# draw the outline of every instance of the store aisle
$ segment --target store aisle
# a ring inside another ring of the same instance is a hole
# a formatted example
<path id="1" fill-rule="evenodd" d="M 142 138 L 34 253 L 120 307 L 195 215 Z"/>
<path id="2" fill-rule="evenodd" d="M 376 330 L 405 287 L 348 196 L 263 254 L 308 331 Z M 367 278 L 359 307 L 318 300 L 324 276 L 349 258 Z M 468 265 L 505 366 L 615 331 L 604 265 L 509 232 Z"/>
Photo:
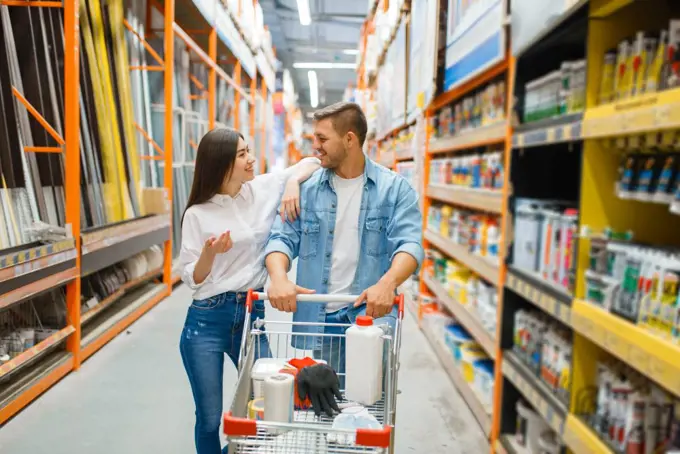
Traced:
<path id="1" fill-rule="evenodd" d="M 190 295 L 189 289 L 181 285 L 172 295 L 87 361 L 79 372 L 71 374 L 0 429 L 0 453 L 31 454 L 44 451 L 48 447 L 51 454 L 124 454 L 141 453 L 188 454 L 193 452 L 193 401 L 178 351 L 178 340 Z M 411 318 L 407 315 L 402 346 L 397 427 L 397 453 L 454 452 L 461 454 L 477 454 L 488 450 L 483 434 L 466 405 L 441 368 L 428 343 Z M 231 390 L 236 376 L 234 368 L 228 368 L 225 374 L 226 390 Z M 285 315 L 272 310 L 266 315 L 278 319 Z M 225 409 L 229 404 L 230 392 L 226 392 Z"/>

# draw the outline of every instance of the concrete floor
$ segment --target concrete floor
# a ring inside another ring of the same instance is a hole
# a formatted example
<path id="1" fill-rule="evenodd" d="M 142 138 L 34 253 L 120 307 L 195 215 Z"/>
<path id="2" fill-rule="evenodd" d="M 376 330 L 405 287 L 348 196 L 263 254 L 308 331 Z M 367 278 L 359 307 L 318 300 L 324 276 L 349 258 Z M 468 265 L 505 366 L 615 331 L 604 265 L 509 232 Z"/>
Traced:
<path id="1" fill-rule="evenodd" d="M 178 350 L 179 336 L 190 299 L 190 291 L 182 285 L 173 294 L 88 360 L 78 372 L 69 375 L 0 429 L 0 453 L 15 454 L 33 454 L 48 451 L 52 454 L 188 454 L 194 451 L 193 437 L 194 409 L 191 393 Z M 477 454 L 488 452 L 488 445 L 480 428 L 463 400 L 441 368 L 434 353 L 411 317 L 407 315 L 404 327 L 401 358 L 396 436 L 396 453 L 436 453 Z M 236 373 L 235 368 L 227 367 L 225 373 L 225 399 L 229 400 Z M 279 319 L 284 315 L 269 309 L 267 317 Z"/>

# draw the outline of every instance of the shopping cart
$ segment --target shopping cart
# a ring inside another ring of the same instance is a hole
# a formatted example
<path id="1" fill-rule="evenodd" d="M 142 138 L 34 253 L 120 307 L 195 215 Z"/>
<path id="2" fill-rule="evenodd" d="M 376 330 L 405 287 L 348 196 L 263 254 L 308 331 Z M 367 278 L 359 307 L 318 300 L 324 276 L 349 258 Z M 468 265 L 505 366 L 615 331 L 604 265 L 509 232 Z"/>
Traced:
<path id="1" fill-rule="evenodd" d="M 366 408 L 382 425 L 382 429 L 332 429 L 333 419 L 323 414 L 317 417 L 312 410 L 295 410 L 292 423 L 285 423 L 247 419 L 248 402 L 253 398 L 253 391 L 251 371 L 254 364 L 260 336 L 268 336 L 272 357 L 287 360 L 312 356 L 309 351 L 296 349 L 291 344 L 292 338 L 303 339 L 304 345 L 313 345 L 312 341 L 325 336 L 326 345 L 336 345 L 339 350 L 346 334 L 306 333 L 292 333 L 292 327 L 299 325 L 349 328 L 350 324 L 338 324 L 266 321 L 266 332 L 262 328 L 264 321 L 257 319 L 252 329 L 250 317 L 253 301 L 269 299 L 265 293 L 259 293 L 249 290 L 246 302 L 246 315 L 238 366 L 238 379 L 230 411 L 225 415 L 223 429 L 228 438 L 229 454 L 244 453 L 262 454 L 371 453 L 394 453 L 394 428 L 396 412 L 397 382 L 404 302 L 403 295 L 396 296 L 395 303 L 399 308 L 394 330 L 384 325 L 384 382 L 382 398 L 374 405 Z M 355 302 L 358 296 L 313 294 L 296 296 L 299 303 L 334 301 Z M 344 400 L 337 403 L 341 409 L 352 404 Z M 342 384 L 344 373 L 337 373 Z"/>

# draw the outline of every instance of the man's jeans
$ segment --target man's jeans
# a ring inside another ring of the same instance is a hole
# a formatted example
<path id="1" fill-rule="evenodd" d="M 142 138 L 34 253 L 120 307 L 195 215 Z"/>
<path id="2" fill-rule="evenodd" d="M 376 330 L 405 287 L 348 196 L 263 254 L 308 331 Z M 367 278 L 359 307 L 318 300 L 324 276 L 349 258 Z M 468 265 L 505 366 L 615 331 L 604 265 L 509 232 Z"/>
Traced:
<path id="1" fill-rule="evenodd" d="M 340 380 L 340 389 L 344 391 L 345 365 L 345 336 L 346 327 L 336 326 L 325 326 L 323 334 L 332 336 L 324 336 L 321 349 L 313 352 L 315 358 L 324 359 L 337 373 Z M 351 305 L 332 313 L 328 313 L 325 319 L 325 323 L 347 324 L 354 324 L 358 316 L 366 315 L 366 304 L 356 308 Z M 390 314 L 372 321 L 376 326 L 387 325 L 391 328 L 393 342 L 395 341 L 394 336 L 398 311 L 396 305 Z M 383 356 L 383 377 L 386 377 L 387 357 L 385 353 Z"/>
<path id="2" fill-rule="evenodd" d="M 233 364 L 237 366 L 244 326 L 246 293 L 227 292 L 204 300 L 194 300 L 188 311 L 180 342 L 180 352 L 191 386 L 196 408 L 195 441 L 197 454 L 221 454 L 219 431 L 223 410 L 223 374 L 225 354 L 230 358 Z M 255 352 L 261 352 L 260 357 L 270 357 L 271 353 L 266 335 L 261 335 Z M 255 301 L 250 321 L 260 318 L 264 321 L 265 309 L 263 301 Z"/>

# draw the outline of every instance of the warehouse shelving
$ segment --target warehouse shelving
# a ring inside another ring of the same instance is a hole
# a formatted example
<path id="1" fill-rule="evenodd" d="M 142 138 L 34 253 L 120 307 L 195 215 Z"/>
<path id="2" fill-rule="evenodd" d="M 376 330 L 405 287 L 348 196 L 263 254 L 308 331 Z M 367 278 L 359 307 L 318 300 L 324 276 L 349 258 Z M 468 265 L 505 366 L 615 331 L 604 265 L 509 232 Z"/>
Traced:
<path id="1" fill-rule="evenodd" d="M 428 184 L 426 192 L 426 196 L 439 201 L 455 204 L 482 211 L 501 214 L 502 210 L 502 192 L 498 190 L 477 189 L 438 184 Z"/>
<path id="2" fill-rule="evenodd" d="M 501 261 L 498 266 L 446 237 L 424 225 L 424 243 L 446 259 L 456 260 L 499 289 L 496 336 L 489 335 L 472 312 L 450 296 L 443 273 L 434 279 L 425 266 L 420 277 L 420 301 L 414 308 L 419 324 L 479 420 L 479 399 L 467 391 L 469 386 L 455 377 L 456 371 L 439 332 L 433 332 L 424 319 L 433 309 L 424 296 L 433 295 L 442 311 L 450 313 L 495 360 L 496 370 L 490 441 L 494 451 L 508 453 L 529 452 L 516 442 L 516 402 L 523 398 L 553 430 L 569 452 L 611 453 L 615 451 L 589 424 L 599 361 L 617 360 L 650 379 L 677 400 L 680 396 L 680 350 L 676 341 L 587 301 L 586 282 L 591 231 L 633 231 L 637 242 L 678 246 L 679 218 L 664 204 L 619 199 L 614 189 L 619 173 L 622 150 L 650 146 L 668 151 L 675 145 L 680 127 L 680 88 L 672 88 L 599 105 L 598 100 L 605 53 L 639 30 L 667 29 L 668 18 L 678 17 L 678 9 L 663 1 L 639 2 L 632 0 L 575 0 L 535 9 L 540 17 L 530 34 L 522 27 L 519 49 L 510 44 L 504 59 L 490 65 L 421 106 L 428 124 L 424 150 L 412 147 L 387 147 L 375 158 L 384 163 L 423 158 L 422 175 L 423 212 L 425 219 L 432 203 L 443 203 L 482 213 L 498 213 L 502 220 Z M 513 264 L 514 223 L 518 201 L 534 199 L 572 202 L 576 211 L 578 248 L 573 275 L 567 282 Z M 540 314 L 573 342 L 568 380 L 568 393 L 557 392 L 513 350 L 515 317 L 519 310 Z M 575 61 L 585 58 L 584 106 L 575 104 L 558 116 L 526 123 L 522 117 L 526 84 L 560 67 L 560 59 Z M 507 82 L 507 121 L 436 140 L 430 124 L 441 109 L 501 77 Z M 445 157 L 455 158 L 486 147 L 504 148 L 505 181 L 501 191 L 470 189 L 452 184 L 431 183 L 430 160 Z M 361 86 L 364 74 L 360 65 L 357 86 Z M 388 132 L 380 141 L 392 136 Z"/>
<path id="3" fill-rule="evenodd" d="M 477 421 L 480 425 L 485 435 L 490 436 L 492 420 L 491 419 L 491 408 L 486 408 L 482 403 L 480 398 L 466 381 L 463 376 L 461 371 L 454 363 L 453 357 L 449 351 L 430 329 L 424 328 L 423 332 L 437 355 L 445 371 L 456 387 L 467 404 L 470 408 Z"/>
<path id="4" fill-rule="evenodd" d="M 205 80 L 191 73 L 191 82 L 200 92 L 200 99 L 207 99 L 209 117 L 197 120 L 206 131 L 216 126 L 216 80 L 221 79 L 234 88 L 236 101 L 241 97 L 250 105 L 246 119 L 237 108 L 232 117 L 235 127 L 247 130 L 258 152 L 259 170 L 265 172 L 270 144 L 267 137 L 271 127 L 265 114 L 271 105 L 270 93 L 274 87 L 273 55 L 271 51 L 256 47 L 248 41 L 237 15 L 227 9 L 224 3 L 181 0 L 147 1 L 147 22 L 139 26 L 124 19 L 120 30 L 130 32 L 124 39 L 136 41 L 151 60 L 148 66 L 130 66 L 130 72 L 161 72 L 164 103 L 153 107 L 163 115 L 163 126 L 154 137 L 139 123 L 131 126 L 153 148 L 155 155 L 143 157 L 160 163 L 163 185 L 144 189 L 161 207 L 142 216 L 116 223 L 85 229 L 85 219 L 81 219 L 81 155 L 81 85 L 89 83 L 89 75 L 81 70 L 81 37 L 83 14 L 81 4 L 72 0 L 61 2 L 18 2 L 11 0 L 0 0 L 0 8 L 59 8 L 63 10 L 63 73 L 59 78 L 63 86 L 63 135 L 25 98 L 20 90 L 14 88 L 14 96 L 32 117 L 44 127 L 59 147 L 25 147 L 24 153 L 62 153 L 64 158 L 65 216 L 66 234 L 64 239 L 23 245 L 0 251 L 0 311 L 12 310 L 34 297 L 64 287 L 67 325 L 0 366 L 0 424 L 6 421 L 67 374 L 80 368 L 81 363 L 170 294 L 179 277 L 172 269 L 174 224 L 172 220 L 174 152 L 175 134 L 181 134 L 173 124 L 175 114 L 182 109 L 164 107 L 176 104 L 173 95 L 176 38 L 180 40 L 191 54 L 208 68 Z M 97 302 L 86 313 L 81 307 L 81 279 L 148 249 L 152 244 L 164 247 L 163 266 L 128 281 L 109 296 Z M 157 52 L 147 40 L 154 36 L 159 37 L 161 51 Z M 151 11 L 160 14 L 160 22 L 151 20 Z M 255 106 L 263 108 L 261 118 L 255 116 Z M 213 14 L 214 8 L 220 8 L 219 21 Z M 85 41 L 82 46 L 83 56 L 87 50 Z M 202 15 L 208 2 L 209 11 Z"/>
<path id="5" fill-rule="evenodd" d="M 472 336 L 484 349 L 493 360 L 496 354 L 496 342 L 494 339 L 493 334 L 488 332 L 483 326 L 476 315 L 467 308 L 451 297 L 441 284 L 430 277 L 425 276 L 425 284 L 444 306 L 467 328 Z"/>
<path id="6" fill-rule="evenodd" d="M 439 234 L 427 229 L 424 234 L 424 239 L 436 247 L 450 257 L 454 258 L 482 277 L 490 283 L 494 284 L 499 281 L 500 272 L 499 267 L 495 265 L 484 257 L 478 256 L 470 252 L 465 246 L 459 245 L 444 237 Z"/>

